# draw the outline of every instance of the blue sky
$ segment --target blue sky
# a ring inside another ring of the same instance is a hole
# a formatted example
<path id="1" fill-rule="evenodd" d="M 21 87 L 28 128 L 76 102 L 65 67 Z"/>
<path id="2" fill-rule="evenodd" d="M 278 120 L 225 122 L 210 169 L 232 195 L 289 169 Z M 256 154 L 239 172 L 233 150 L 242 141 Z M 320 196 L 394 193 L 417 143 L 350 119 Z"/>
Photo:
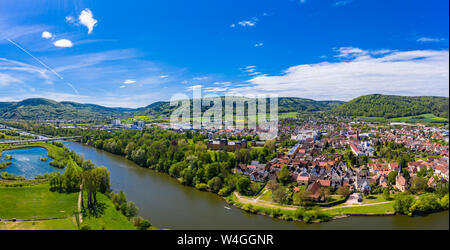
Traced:
<path id="1" fill-rule="evenodd" d="M 276 94 L 280 96 L 294 96 L 319 100 L 348 100 L 364 94 L 378 93 L 402 95 L 429 95 L 448 96 L 449 66 L 449 1 L 377 0 L 230 0 L 222 1 L 202 0 L 180 1 L 159 0 L 143 1 L 99 1 L 1 0 L 0 5 L 0 101 L 15 101 L 31 97 L 44 97 L 60 101 L 66 100 L 110 106 L 139 107 L 161 100 L 169 100 L 174 93 L 191 94 L 192 86 L 201 86 L 203 94 L 230 95 Z"/>

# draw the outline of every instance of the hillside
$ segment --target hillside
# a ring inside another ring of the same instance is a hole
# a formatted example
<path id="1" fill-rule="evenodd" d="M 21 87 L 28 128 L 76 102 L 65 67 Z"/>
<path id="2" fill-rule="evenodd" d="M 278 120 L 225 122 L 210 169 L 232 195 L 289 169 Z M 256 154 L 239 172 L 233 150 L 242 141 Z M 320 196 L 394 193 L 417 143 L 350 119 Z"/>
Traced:
<path id="1" fill-rule="evenodd" d="M 162 118 L 163 119 L 168 118 L 176 106 L 170 106 L 170 102 L 156 102 L 145 107 L 136 109 L 120 108 L 110 108 L 92 104 L 83 104 L 72 102 L 57 102 L 52 100 L 37 98 L 23 100 L 19 102 L 0 102 L 0 118 L 5 119 L 43 120 L 100 120 L 109 119 L 117 117 L 138 116 L 147 116 L 156 119 Z M 279 98 L 279 113 L 326 111 L 343 103 L 338 101 L 316 101 L 308 99 L 296 98 L 288 97 L 290 98 Z M 240 97 L 233 97 L 237 100 L 247 99 Z M 202 107 L 202 112 L 210 108 L 208 107 Z M 225 104 L 224 97 L 222 97 L 223 106 Z M 269 110 L 269 103 L 267 100 L 268 105 L 267 110 Z"/>
<path id="2" fill-rule="evenodd" d="M 332 109 L 333 113 L 338 115 L 347 116 L 381 117 L 386 119 L 398 117 L 415 116 L 425 114 L 432 114 L 438 117 L 447 118 L 449 117 L 449 97 L 418 96 L 400 96 L 375 94 L 373 95 L 368 95 L 359 97 Z"/>
<path id="3" fill-rule="evenodd" d="M 298 113 L 309 113 L 321 111 L 329 111 L 336 115 L 349 116 L 380 117 L 387 119 L 399 117 L 406 117 L 430 114 L 443 118 L 448 118 L 449 99 L 446 97 L 432 97 L 424 96 L 416 97 L 398 96 L 374 94 L 374 95 L 361 96 L 346 103 L 339 101 L 316 101 L 309 99 L 290 97 L 279 97 L 279 115 L 288 114 L 294 116 Z M 121 117 L 146 116 L 153 119 L 167 119 L 176 107 L 170 106 L 170 102 L 160 101 L 139 109 L 117 108 L 110 108 L 92 104 L 83 104 L 72 102 L 57 102 L 52 100 L 37 98 L 23 100 L 19 102 L 0 102 L 0 119 L 50 120 L 102 120 Z M 241 97 L 234 97 L 236 100 L 245 101 L 249 99 Z M 225 102 L 224 97 L 220 97 L 224 106 Z M 203 112 L 211 107 L 202 107 Z M 269 103 L 267 100 L 267 110 L 269 110 Z"/>
<path id="4" fill-rule="evenodd" d="M 0 109 L 1 109 L 5 107 L 9 106 L 13 104 L 12 102 L 0 102 Z"/>
<path id="5" fill-rule="evenodd" d="M 27 99 L 20 102 L 0 105 L 0 118 L 7 119 L 43 120 L 53 120 L 57 119 L 70 120 L 100 120 L 123 115 L 124 112 L 113 108 L 101 107 L 103 106 L 88 104 L 82 104 L 70 102 L 57 102 L 52 100 L 37 98 Z"/>
<path id="6" fill-rule="evenodd" d="M 281 97 L 278 99 L 279 103 L 279 113 L 302 112 L 309 112 L 326 111 L 331 109 L 340 105 L 345 102 L 337 101 L 316 101 L 309 99 L 290 97 Z M 151 116 L 157 118 L 169 117 L 173 110 L 178 107 L 174 106 L 170 106 L 170 102 L 156 102 L 144 108 L 137 109 L 134 114 L 138 116 Z M 237 97 L 233 97 L 237 100 L 248 100 L 247 98 Z M 225 107 L 225 101 L 224 97 L 221 97 L 223 107 Z M 202 107 L 202 111 L 206 110 L 210 107 Z M 267 110 L 269 110 L 269 102 L 267 99 Z M 192 106 L 192 99 L 191 104 Z"/>

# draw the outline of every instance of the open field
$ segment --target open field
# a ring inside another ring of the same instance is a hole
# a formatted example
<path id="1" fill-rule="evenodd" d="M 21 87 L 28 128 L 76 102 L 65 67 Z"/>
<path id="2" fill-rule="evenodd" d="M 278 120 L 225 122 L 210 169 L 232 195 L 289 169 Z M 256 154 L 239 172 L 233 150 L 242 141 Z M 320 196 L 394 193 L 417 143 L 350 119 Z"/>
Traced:
<path id="1" fill-rule="evenodd" d="M 366 121 L 373 122 L 394 122 L 415 123 L 448 123 L 449 120 L 445 118 L 438 117 L 433 114 L 424 114 L 420 115 L 414 116 L 401 117 L 386 119 L 382 117 L 359 117 L 362 119 Z"/>
<path id="2" fill-rule="evenodd" d="M 348 206 L 340 204 L 332 207 L 322 208 L 319 210 L 331 216 L 338 216 L 348 214 L 360 214 L 375 215 L 390 214 L 394 213 L 393 201 L 387 201 L 380 195 L 372 195 L 368 198 L 364 198 L 364 199 L 361 205 Z M 232 196 L 232 200 L 237 203 L 241 204 L 241 206 L 247 204 L 247 206 L 251 204 L 256 210 L 265 211 L 265 210 L 269 211 L 275 209 L 279 209 L 279 212 L 286 215 L 291 216 L 296 209 L 302 208 L 299 206 L 278 204 L 272 201 L 271 196 L 270 190 L 265 193 L 258 199 L 251 197 L 242 196 L 235 193 Z"/>
<path id="3" fill-rule="evenodd" d="M 116 210 L 111 200 L 103 194 L 99 193 L 97 195 L 98 202 L 104 203 L 106 205 L 106 209 L 104 210 L 104 214 L 100 217 L 88 216 L 83 217 L 83 221 L 82 226 L 87 225 L 93 230 L 136 230 L 136 228 L 120 211 Z"/>
<path id="4" fill-rule="evenodd" d="M 333 215 L 350 214 L 358 214 L 377 215 L 390 214 L 394 213 L 393 202 L 387 202 L 389 203 L 375 204 L 369 204 L 356 206 L 346 207 L 339 207 L 328 209 L 325 211 Z"/>
<path id="5" fill-rule="evenodd" d="M 363 198 L 362 204 L 369 204 L 383 202 L 389 201 L 384 198 L 382 194 L 376 194 L 374 195 L 369 195 Z"/>
<path id="6" fill-rule="evenodd" d="M 77 200 L 78 198 L 77 193 L 69 194 L 65 194 L 54 192 L 50 192 L 48 184 L 40 184 L 40 185 L 24 187 L 0 187 L 0 216 L 1 220 L 14 218 L 19 219 L 35 219 L 51 218 L 70 217 L 77 209 Z"/>
<path id="7" fill-rule="evenodd" d="M 59 219 L 55 220 L 35 221 L 22 221 L 10 222 L 0 221 L 0 230 L 77 230 L 76 222 L 74 218 L 70 217 L 71 218 Z"/>

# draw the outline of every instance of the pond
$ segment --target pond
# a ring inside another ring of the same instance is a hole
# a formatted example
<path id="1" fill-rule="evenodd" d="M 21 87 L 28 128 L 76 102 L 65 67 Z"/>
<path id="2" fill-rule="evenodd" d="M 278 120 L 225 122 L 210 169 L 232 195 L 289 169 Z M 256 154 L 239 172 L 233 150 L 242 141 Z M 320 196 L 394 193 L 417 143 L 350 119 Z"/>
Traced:
<path id="1" fill-rule="evenodd" d="M 47 149 L 42 148 L 29 148 L 25 149 L 21 149 L 9 150 L 3 151 L 0 160 L 0 162 L 5 162 L 4 158 L 7 154 L 12 156 L 12 164 L 8 166 L 4 169 L 1 169 L 0 172 L 5 172 L 19 176 L 23 176 L 27 179 L 33 179 L 37 175 L 42 175 L 46 173 L 59 172 L 63 172 L 64 170 L 53 167 L 49 164 L 52 160 L 48 155 Z M 45 161 L 40 161 L 41 157 L 45 157 L 48 159 Z"/>

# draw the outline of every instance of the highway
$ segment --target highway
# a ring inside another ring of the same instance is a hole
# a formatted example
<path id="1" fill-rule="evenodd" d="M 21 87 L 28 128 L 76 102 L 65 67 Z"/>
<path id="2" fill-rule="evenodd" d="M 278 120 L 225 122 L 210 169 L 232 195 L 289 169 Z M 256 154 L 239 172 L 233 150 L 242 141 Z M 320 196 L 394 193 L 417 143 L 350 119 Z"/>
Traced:
<path id="1" fill-rule="evenodd" d="M 0 139 L 0 145 L 4 145 L 21 144 L 26 144 L 30 143 L 46 141 L 65 140 L 81 138 L 81 136 L 72 136 L 74 137 L 69 137 L 51 138 L 40 139 L 26 140 L 13 140 L 1 141 Z"/>

